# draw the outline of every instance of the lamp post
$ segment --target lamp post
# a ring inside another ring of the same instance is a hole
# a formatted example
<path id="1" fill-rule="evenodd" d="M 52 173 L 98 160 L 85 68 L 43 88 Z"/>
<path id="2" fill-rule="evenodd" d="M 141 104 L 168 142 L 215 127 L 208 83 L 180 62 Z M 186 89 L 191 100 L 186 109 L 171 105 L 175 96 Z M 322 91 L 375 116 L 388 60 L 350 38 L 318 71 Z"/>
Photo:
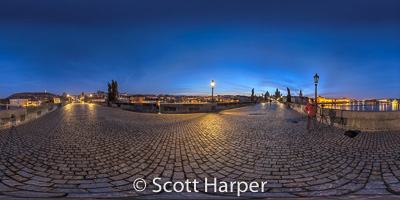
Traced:
<path id="1" fill-rule="evenodd" d="M 212 103 L 214 103 L 213 95 L 213 91 L 215 83 L 213 79 L 211 83 L 212 89 Z"/>
<path id="2" fill-rule="evenodd" d="M 317 72 L 314 77 L 315 87 L 315 106 L 317 106 L 317 86 L 319 78 L 319 75 L 318 77 Z"/>

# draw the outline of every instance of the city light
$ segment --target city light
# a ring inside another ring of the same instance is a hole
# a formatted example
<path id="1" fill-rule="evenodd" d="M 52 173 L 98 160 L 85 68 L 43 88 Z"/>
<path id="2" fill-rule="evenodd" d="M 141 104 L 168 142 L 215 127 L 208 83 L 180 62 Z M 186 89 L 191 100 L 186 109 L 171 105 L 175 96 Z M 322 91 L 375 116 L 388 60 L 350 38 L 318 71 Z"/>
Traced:
<path id="1" fill-rule="evenodd" d="M 317 72 L 314 77 L 314 80 L 315 84 L 318 84 L 319 76 L 318 77 Z"/>

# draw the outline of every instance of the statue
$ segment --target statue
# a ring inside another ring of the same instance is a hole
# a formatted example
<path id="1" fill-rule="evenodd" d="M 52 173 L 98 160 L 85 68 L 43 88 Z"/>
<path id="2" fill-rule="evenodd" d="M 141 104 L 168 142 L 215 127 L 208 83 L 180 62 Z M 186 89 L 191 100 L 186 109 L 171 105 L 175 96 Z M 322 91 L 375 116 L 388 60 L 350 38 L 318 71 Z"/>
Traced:
<path id="1" fill-rule="evenodd" d="M 290 102 L 291 102 L 291 97 L 290 90 L 287 86 L 288 95 L 287 93 L 287 100 L 285 101 Z"/>
<path id="2" fill-rule="evenodd" d="M 254 102 L 254 87 L 252 90 L 251 98 L 251 102 Z"/>
<path id="3" fill-rule="evenodd" d="M 268 100 L 270 96 L 269 92 L 267 91 L 266 90 L 265 97 L 265 101 L 269 101 Z"/>
<path id="4" fill-rule="evenodd" d="M 302 97 L 303 96 L 302 91 L 301 89 L 300 92 L 299 97 Z"/>
<path id="5" fill-rule="evenodd" d="M 117 99 L 119 94 L 118 89 L 118 85 L 116 80 L 115 82 L 115 86 L 113 90 L 114 90 L 115 99 L 116 97 Z"/>
<path id="6" fill-rule="evenodd" d="M 108 81 L 108 95 L 107 93 L 108 102 L 111 102 L 112 100 L 112 94 L 111 90 L 112 92 L 112 87 L 110 83 Z"/>
<path id="7" fill-rule="evenodd" d="M 111 102 L 115 102 L 118 98 L 118 88 L 117 81 L 112 80 L 111 85 L 108 81 L 108 101 Z"/>

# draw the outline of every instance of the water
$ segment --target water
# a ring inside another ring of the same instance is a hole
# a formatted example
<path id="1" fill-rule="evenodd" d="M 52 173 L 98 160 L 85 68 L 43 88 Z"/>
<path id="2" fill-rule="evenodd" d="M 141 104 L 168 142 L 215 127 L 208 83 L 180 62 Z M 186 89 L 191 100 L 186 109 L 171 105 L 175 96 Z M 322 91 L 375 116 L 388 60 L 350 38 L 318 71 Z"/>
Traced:
<path id="1" fill-rule="evenodd" d="M 396 103 L 396 104 L 387 103 L 383 104 L 374 104 L 376 105 L 368 104 L 356 104 L 358 103 L 353 104 L 347 103 L 349 104 L 323 104 L 326 106 L 323 108 L 333 109 L 344 110 L 363 111 L 399 111 L 400 109 L 400 104 Z"/>

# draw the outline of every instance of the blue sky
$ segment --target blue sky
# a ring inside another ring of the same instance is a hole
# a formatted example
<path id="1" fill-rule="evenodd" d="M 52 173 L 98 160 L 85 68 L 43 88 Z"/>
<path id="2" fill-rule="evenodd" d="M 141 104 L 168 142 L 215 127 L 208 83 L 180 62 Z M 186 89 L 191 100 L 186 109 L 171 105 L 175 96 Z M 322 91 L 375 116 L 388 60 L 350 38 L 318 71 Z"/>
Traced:
<path id="1" fill-rule="evenodd" d="M 378 98 L 400 98 L 400 85 L 398 78 L 400 69 L 400 1 L 312 1 L 257 1 L 127 1 L 123 0 L 107 1 L 15 1 L 0 1 L 0 97 L 6 97 L 16 92 L 35 91 L 46 91 L 58 94 L 65 92 L 73 94 L 93 92 L 107 89 L 107 81 L 118 80 L 120 92 L 162 94 L 210 95 L 210 80 L 216 80 L 215 94 L 250 94 L 252 87 L 259 94 L 289 87 L 295 96 L 301 88 L 305 95 L 313 96 L 314 88 L 313 77 L 316 72 L 320 75 L 319 94 L 326 97 L 343 97 L 359 99 Z"/>

